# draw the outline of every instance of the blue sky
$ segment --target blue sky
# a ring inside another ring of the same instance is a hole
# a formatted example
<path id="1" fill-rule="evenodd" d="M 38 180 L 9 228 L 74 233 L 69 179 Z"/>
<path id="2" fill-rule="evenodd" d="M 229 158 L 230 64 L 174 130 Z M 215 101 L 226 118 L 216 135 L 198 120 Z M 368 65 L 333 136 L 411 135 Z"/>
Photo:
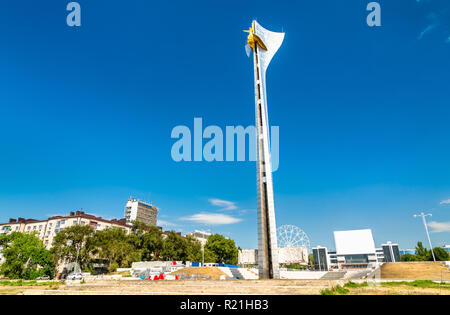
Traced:
<path id="1" fill-rule="evenodd" d="M 42 218 L 79 209 L 106 217 L 122 217 L 126 200 L 132 196 L 152 202 L 161 209 L 159 218 L 166 228 L 189 232 L 195 229 L 207 229 L 233 237 L 242 248 L 257 247 L 255 162 L 175 163 L 171 157 L 171 130 L 178 125 L 193 126 L 194 117 L 202 117 L 204 125 L 247 126 L 254 124 L 253 67 L 244 50 L 246 30 L 254 18 L 270 30 L 287 32 L 285 42 L 271 64 L 268 74 L 268 94 L 270 123 L 280 127 L 280 166 L 274 177 L 277 225 L 292 224 L 301 227 L 309 236 L 313 245 L 333 246 L 332 230 L 372 228 L 377 246 L 390 239 L 406 249 L 426 240 L 422 222 L 411 216 L 423 210 L 433 212 L 432 239 L 435 245 L 450 244 L 450 200 L 450 152 L 450 4 L 445 0 L 423 0 L 379 1 L 382 10 L 381 27 L 371 28 L 366 25 L 367 1 L 261 1 L 257 5 L 240 1 L 215 2 L 207 1 L 79 1 L 82 9 L 82 27 L 73 29 L 66 25 L 66 1 L 2 1 L 0 11 L 0 222 L 12 217 Z"/>

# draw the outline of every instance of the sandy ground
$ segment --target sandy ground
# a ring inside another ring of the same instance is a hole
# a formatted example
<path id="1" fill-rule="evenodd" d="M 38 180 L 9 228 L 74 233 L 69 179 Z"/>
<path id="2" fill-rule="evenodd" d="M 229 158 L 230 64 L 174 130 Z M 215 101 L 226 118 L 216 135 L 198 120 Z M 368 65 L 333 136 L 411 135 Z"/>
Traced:
<path id="1" fill-rule="evenodd" d="M 170 273 L 173 275 L 177 275 L 181 276 L 183 275 L 188 276 L 192 276 L 207 277 L 208 279 L 212 279 L 219 280 L 221 276 L 225 277 L 225 278 L 229 276 L 226 274 L 218 268 L 202 267 L 187 267 L 189 268 L 184 268 L 177 271 Z"/>
<path id="2" fill-rule="evenodd" d="M 322 289 L 329 288 L 338 284 L 343 285 L 343 281 L 305 280 L 191 280 L 165 281 L 132 280 L 97 280 L 84 283 L 61 284 L 57 286 L 26 286 L 20 287 L 0 286 L 0 294 L 19 295 L 231 295 L 318 295 Z M 351 288 L 349 294 L 354 295 L 450 295 L 450 289 L 428 288 L 420 288 L 401 285 L 392 287 L 377 285 L 371 285 L 367 287 Z"/>
<path id="3" fill-rule="evenodd" d="M 96 280 L 98 281 L 87 282 L 83 284 L 68 284 L 59 286 L 57 289 L 36 288 L 23 289 L 16 293 L 11 292 L 10 294 L 41 295 L 219 295 L 226 295 L 230 294 L 237 295 L 294 295 L 319 294 L 322 289 L 332 287 L 337 281 L 303 280 L 198 280 L 159 281 L 139 280 Z"/>
<path id="4" fill-rule="evenodd" d="M 403 262 L 399 263 L 387 263 L 382 265 L 381 270 L 381 277 L 387 279 L 407 279 L 444 280 L 450 280 L 450 270 L 441 263 L 439 262 Z"/>
<path id="5" fill-rule="evenodd" d="M 0 295 L 21 295 L 30 290 L 32 291 L 35 290 L 48 291 L 57 290 L 62 286 L 58 285 L 52 285 L 48 286 L 38 286 L 40 287 L 34 286 L 0 286 Z"/>

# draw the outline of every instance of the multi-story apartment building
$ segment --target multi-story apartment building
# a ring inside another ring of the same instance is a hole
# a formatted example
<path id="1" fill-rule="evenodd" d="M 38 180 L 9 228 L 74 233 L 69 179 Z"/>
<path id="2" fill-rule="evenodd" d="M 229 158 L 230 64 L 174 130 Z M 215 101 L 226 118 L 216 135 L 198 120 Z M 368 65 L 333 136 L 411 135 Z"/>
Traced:
<path id="1" fill-rule="evenodd" d="M 85 225 L 90 226 L 97 231 L 108 228 L 115 227 L 124 229 L 127 233 L 131 233 L 131 226 L 127 224 L 125 219 L 116 220 L 118 219 L 109 220 L 87 214 L 82 211 L 77 211 L 75 212 L 70 212 L 70 214 L 66 216 L 55 216 L 51 217 L 46 220 L 39 220 L 19 218 L 17 219 L 10 219 L 8 223 L 0 224 L 0 235 L 9 234 L 15 232 L 30 233 L 35 232 L 47 248 L 51 248 L 55 236 L 59 232 L 70 226 L 79 225 L 83 226 Z"/>
<path id="2" fill-rule="evenodd" d="M 130 197 L 125 207 L 125 214 L 126 224 L 130 224 L 134 221 L 139 221 L 144 223 L 150 226 L 156 226 L 157 220 L 158 209 L 154 206 L 148 203 Z"/>

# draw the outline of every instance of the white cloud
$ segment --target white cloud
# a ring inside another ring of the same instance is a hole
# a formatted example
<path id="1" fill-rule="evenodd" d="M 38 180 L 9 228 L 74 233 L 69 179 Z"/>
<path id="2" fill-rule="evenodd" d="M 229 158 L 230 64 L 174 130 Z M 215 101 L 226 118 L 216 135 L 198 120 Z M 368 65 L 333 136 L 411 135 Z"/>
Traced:
<path id="1" fill-rule="evenodd" d="M 438 25 L 435 24 L 431 24 L 429 25 L 419 34 L 418 39 L 419 40 L 421 40 L 425 34 L 432 30 L 433 29 Z"/>
<path id="2" fill-rule="evenodd" d="M 450 204 L 450 199 L 446 200 L 444 200 L 440 202 L 440 205 L 445 205 Z"/>
<path id="3" fill-rule="evenodd" d="M 244 215 L 248 213 L 252 213 L 257 211 L 254 209 L 251 210 L 247 209 L 241 209 L 243 210 L 238 210 L 238 214 L 240 215 Z"/>
<path id="4" fill-rule="evenodd" d="M 237 209 L 237 207 L 235 203 L 231 201 L 221 200 L 222 199 L 211 198 L 213 199 L 209 199 L 209 201 L 212 205 L 220 207 L 222 207 L 221 211 L 222 210 L 233 210 Z"/>
<path id="5" fill-rule="evenodd" d="M 431 229 L 432 234 L 433 233 L 450 232 L 450 222 L 429 222 L 428 225 Z"/>
<path id="6" fill-rule="evenodd" d="M 208 225 L 223 225 L 234 224 L 242 221 L 242 219 L 236 218 L 228 215 L 215 213 L 200 213 L 188 217 L 182 218 L 180 219 L 182 220 L 205 224 Z"/>
<path id="7" fill-rule="evenodd" d="M 169 228 L 170 227 L 178 227 L 178 225 L 174 223 L 173 223 L 163 220 L 158 219 L 157 222 L 157 226 L 165 227 Z"/>

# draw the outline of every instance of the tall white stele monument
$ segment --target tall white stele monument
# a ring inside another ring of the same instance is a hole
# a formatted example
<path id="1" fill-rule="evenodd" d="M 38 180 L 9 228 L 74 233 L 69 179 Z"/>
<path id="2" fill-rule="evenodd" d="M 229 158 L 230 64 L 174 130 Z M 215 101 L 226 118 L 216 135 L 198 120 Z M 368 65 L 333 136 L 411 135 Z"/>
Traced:
<path id="1" fill-rule="evenodd" d="M 252 27 L 247 31 L 249 34 L 247 41 L 248 43 L 247 52 L 253 51 L 255 87 L 255 94 L 257 137 L 257 185 L 258 219 L 258 253 L 259 275 L 260 279 L 280 279 L 275 214 L 273 189 L 272 170 L 272 164 L 270 150 L 268 113 L 267 112 L 266 81 L 266 71 L 272 59 L 284 40 L 285 34 L 268 31 L 259 25 L 257 21 L 252 21 Z"/>

